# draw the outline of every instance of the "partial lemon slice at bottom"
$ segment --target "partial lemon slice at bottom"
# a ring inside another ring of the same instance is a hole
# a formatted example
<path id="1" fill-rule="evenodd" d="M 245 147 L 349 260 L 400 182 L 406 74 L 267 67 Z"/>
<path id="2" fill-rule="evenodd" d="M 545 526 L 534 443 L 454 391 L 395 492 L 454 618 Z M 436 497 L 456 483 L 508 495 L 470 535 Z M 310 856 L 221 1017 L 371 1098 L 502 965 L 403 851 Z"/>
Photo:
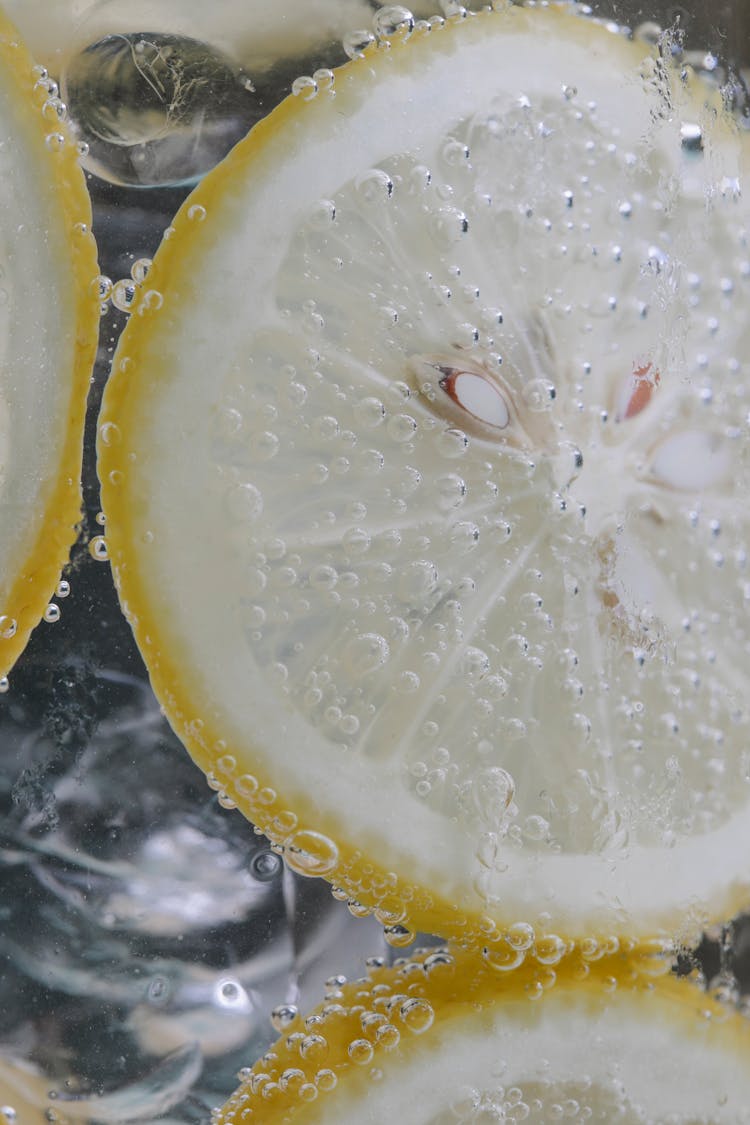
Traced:
<path id="1" fill-rule="evenodd" d="M 213 785 L 281 846 L 293 868 L 325 877 L 384 920 L 473 942 L 520 919 L 559 933 L 696 931 L 706 916 L 727 917 L 750 897 L 750 709 L 749 529 L 750 209 L 740 183 L 746 148 L 713 92 L 650 48 L 565 6 L 492 11 L 407 34 L 408 25 L 335 74 L 308 78 L 190 197 L 157 257 L 119 348 L 100 419 L 99 456 L 110 553 L 120 596 L 166 713 Z"/>
<path id="2" fill-rule="evenodd" d="M 668 1122 L 672 1125 L 750 1121 L 750 1023 L 711 998 L 692 982 L 663 976 L 670 966 L 652 951 L 633 961 L 619 954 L 596 952 L 585 947 L 566 952 L 553 969 L 533 960 L 506 974 L 439 949 L 391 968 L 372 968 L 367 979 L 338 986 L 316 1010 L 290 1026 L 286 1035 L 244 1076 L 237 1092 L 214 1117 L 214 1125 L 305 1123 L 376 1125 L 391 1121 L 419 1125 L 466 1123 L 582 1121 L 605 1123 Z"/>
<path id="3" fill-rule="evenodd" d="M 54 85 L 33 62 L 14 30 L 0 12 L 0 677 L 6 674 L 24 647 L 32 629 L 41 619 L 74 540 L 81 507 L 81 469 L 85 405 L 98 334 L 99 310 L 96 251 L 91 230 L 91 209 L 75 146 L 64 123 L 65 111 Z"/>

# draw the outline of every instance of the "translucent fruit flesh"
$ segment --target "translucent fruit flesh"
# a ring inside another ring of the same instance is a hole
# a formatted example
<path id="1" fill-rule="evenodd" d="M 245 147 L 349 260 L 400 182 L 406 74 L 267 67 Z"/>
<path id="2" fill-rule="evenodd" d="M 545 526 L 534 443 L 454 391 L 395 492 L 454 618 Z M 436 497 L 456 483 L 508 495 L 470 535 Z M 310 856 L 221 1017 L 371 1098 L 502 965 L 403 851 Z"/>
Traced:
<path id="1" fill-rule="evenodd" d="M 520 919 L 560 932 L 690 933 L 708 916 L 728 916 L 747 895 L 748 799 L 747 448 L 744 404 L 748 371 L 748 209 L 739 189 L 743 147 L 710 90 L 669 70 L 651 49 L 566 10 L 509 8 L 394 41 L 337 72 L 334 83 L 285 102 L 189 199 L 159 254 L 121 344 L 103 408 L 99 452 L 111 558 L 122 602 L 170 720 L 215 785 L 279 844 L 295 869 L 326 877 L 393 926 L 411 925 L 473 942 Z M 685 121 L 700 123 L 703 146 L 682 144 Z"/>
<path id="2" fill-rule="evenodd" d="M 214 1118 L 215 1125 L 278 1122 L 375 1125 L 396 1119 L 414 1125 L 508 1122 L 546 1123 L 569 1119 L 601 1123 L 609 1122 L 734 1123 L 750 1120 L 748 1075 L 743 1062 L 750 1034 L 747 1022 L 707 997 L 693 982 L 663 976 L 669 965 L 653 954 L 638 961 L 591 947 L 568 950 L 551 966 L 528 951 L 526 963 L 506 974 L 443 950 L 430 951 L 396 967 L 371 969 L 367 979 L 336 987 L 315 1011 L 290 1023 L 283 1036 L 243 1078 L 239 1089 Z"/>
<path id="3" fill-rule="evenodd" d="M 74 539 L 81 506 L 80 480 L 85 404 L 98 333 L 99 303 L 95 287 L 97 274 L 96 251 L 90 228 L 91 211 L 74 143 L 68 133 L 54 87 L 27 53 L 14 29 L 0 13 L 0 336 L 0 675 L 4 676 L 22 651 L 32 629 L 42 617 Z"/>

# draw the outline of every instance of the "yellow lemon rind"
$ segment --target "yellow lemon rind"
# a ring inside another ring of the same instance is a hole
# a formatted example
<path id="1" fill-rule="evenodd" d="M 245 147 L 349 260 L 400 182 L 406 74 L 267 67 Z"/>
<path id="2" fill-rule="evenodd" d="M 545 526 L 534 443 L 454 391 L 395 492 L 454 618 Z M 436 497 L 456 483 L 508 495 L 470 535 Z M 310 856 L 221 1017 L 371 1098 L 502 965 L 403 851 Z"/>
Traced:
<path id="1" fill-rule="evenodd" d="M 52 151 L 44 142 L 51 129 L 42 117 L 41 105 L 47 94 L 37 97 L 35 64 L 12 24 L 0 12 L 0 65 L 19 93 L 17 111 L 24 122 L 26 141 L 35 151 L 39 168 L 39 183 L 49 184 L 49 210 L 65 234 L 69 253 L 69 283 L 75 292 L 76 341 L 72 371 L 59 373 L 70 382 L 64 441 L 56 477 L 49 481 L 44 503 L 44 519 L 38 536 L 11 585 L 2 613 L 16 622 L 15 632 L 9 637 L 0 637 L 0 675 L 6 675 L 23 651 L 34 627 L 40 622 L 75 540 L 81 515 L 81 474 L 86 400 L 98 340 L 99 300 L 93 283 L 98 274 L 96 246 L 91 229 L 91 206 L 74 140 L 64 123 L 55 123 L 54 130 L 66 138 L 63 146 Z"/>
<path id="2" fill-rule="evenodd" d="M 238 807 L 273 843 L 284 849 L 291 866 L 308 874 L 325 876 L 343 896 L 373 910 L 384 925 L 401 925 L 451 938 L 465 946 L 480 946 L 489 933 L 520 920 L 514 916 L 491 919 L 462 911 L 437 887 L 427 888 L 415 878 L 378 865 L 378 840 L 343 838 L 334 814 L 318 809 L 313 795 L 284 796 L 279 779 L 242 761 L 247 753 L 229 744 L 212 718 L 212 708 L 198 672 L 187 668 L 139 559 L 137 545 L 145 532 L 139 512 L 127 496 L 127 476 L 133 457 L 124 438 L 148 396 L 148 386 L 139 387 L 139 369 L 156 321 L 167 328 L 182 300 L 192 298 L 200 286 L 199 258 L 212 239 L 207 223 L 195 222 L 196 209 L 210 215 L 235 181 L 242 181 L 275 143 L 280 131 L 291 124 L 302 131 L 307 115 L 314 115 L 317 101 L 291 96 L 254 128 L 217 169 L 207 176 L 180 209 L 149 271 L 146 288 L 161 295 L 158 307 L 150 306 L 142 293 L 118 346 L 99 421 L 98 462 L 106 520 L 108 553 L 121 603 L 149 672 L 152 686 L 172 726 L 227 807 Z M 730 886 L 708 904 L 699 903 L 688 920 L 677 919 L 668 911 L 647 928 L 636 917 L 623 924 L 629 935 L 645 942 L 655 934 L 678 936 L 687 943 L 696 941 L 705 923 L 734 916 L 747 900 L 747 886 Z M 513 7 L 503 14 L 534 28 L 539 20 L 549 21 L 544 33 L 554 36 L 559 28 L 567 34 L 602 35 L 608 49 L 630 66 L 650 56 L 651 48 L 599 28 L 594 20 L 580 18 L 564 3 L 536 11 Z M 336 71 L 336 88 L 367 86 L 368 77 L 393 64 L 405 53 L 410 66 L 419 67 L 417 34 L 405 42 L 394 41 L 388 50 L 375 46 Z M 335 863 L 299 863 L 294 859 L 302 844 L 319 836 L 333 843 L 337 856 Z M 720 98 L 701 86 L 699 95 L 720 111 Z M 484 12 L 471 19 L 498 19 L 497 13 Z M 166 383 L 174 374 L 166 365 L 160 376 Z M 593 929 L 583 921 L 577 936 Z"/>
<path id="3" fill-rule="evenodd" d="M 625 944 L 619 948 L 610 944 L 608 952 L 572 943 L 552 969 L 539 963 L 531 950 L 519 966 L 502 973 L 473 956 L 453 950 L 425 950 L 390 967 L 371 967 L 365 979 L 340 984 L 332 983 L 325 1000 L 304 1017 L 297 1015 L 271 1049 L 241 1076 L 241 1084 L 219 1112 L 215 1125 L 238 1125 L 245 1122 L 312 1122 L 329 1119 L 339 1093 L 365 1108 L 376 1068 L 379 1082 L 389 1083 L 389 1063 L 408 1066 L 418 1051 L 423 1058 L 431 1052 L 433 1039 L 455 1043 L 486 1013 L 506 1014 L 511 1025 L 526 1004 L 537 1007 L 532 1016 L 543 1018 L 548 996 L 565 1007 L 574 1004 L 589 1014 L 629 1001 L 646 1023 L 656 1011 L 673 1032 L 676 1052 L 693 1043 L 698 1052 L 710 1026 L 710 1039 L 731 1057 L 736 1056 L 739 1070 L 750 1039 L 750 1026 L 730 1006 L 706 993 L 694 980 L 676 977 L 657 943 L 636 953 Z M 590 1059 L 580 1054 L 581 1074 L 567 1073 L 566 1080 L 582 1079 Z M 386 1020 L 399 1034 L 384 1035 L 379 1029 Z M 309 1043 L 310 1036 L 320 1037 L 324 1043 Z M 507 1085 L 514 1085 L 514 1075 L 506 1074 Z M 369 1012 L 387 1017 L 368 1019 Z M 416 1014 L 416 1027 L 408 1022 Z"/>

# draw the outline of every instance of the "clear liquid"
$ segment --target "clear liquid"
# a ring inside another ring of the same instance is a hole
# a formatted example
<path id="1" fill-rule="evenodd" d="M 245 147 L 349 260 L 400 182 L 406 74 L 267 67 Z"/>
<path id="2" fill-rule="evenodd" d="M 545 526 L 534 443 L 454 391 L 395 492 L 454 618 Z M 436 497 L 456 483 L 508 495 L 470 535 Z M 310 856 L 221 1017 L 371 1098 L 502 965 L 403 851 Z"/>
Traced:
<path id="1" fill-rule="evenodd" d="M 269 1012 L 280 1004 L 312 1005 L 331 973 L 358 974 L 365 955 L 393 952 L 372 920 L 355 920 L 324 883 L 295 876 L 238 813 L 225 811 L 162 718 L 113 590 L 107 564 L 95 559 L 88 545 L 101 531 L 93 448 L 99 400 L 125 314 L 110 300 L 106 306 L 89 412 L 84 477 L 85 511 L 81 534 L 65 577 L 71 592 L 59 591 L 60 620 L 37 628 L 0 704 L 0 1120 L 11 1122 L 14 1103 L 34 1107 L 18 1112 L 18 1121 L 67 1120 L 200 1122 L 233 1091 L 238 1069 L 253 1063 L 276 1037 Z M 62 87 L 86 153 L 101 273 L 116 282 L 130 279 L 136 263 L 152 257 L 175 211 L 197 179 L 288 92 L 294 77 L 343 62 L 345 32 L 371 25 L 380 4 L 366 0 L 287 0 L 274 6 L 284 17 L 264 24 L 265 3 L 214 3 L 210 22 L 198 3 L 60 3 L 50 16 L 47 0 L 16 0 L 10 11 Z M 718 29 L 707 6 L 695 2 L 690 11 L 670 5 L 613 5 L 610 14 L 627 23 L 680 20 L 708 70 L 720 42 L 747 46 L 750 15 L 739 1 Z M 739 922 L 730 932 L 708 935 L 699 956 L 707 978 L 733 974 L 748 989 L 748 928 Z M 431 14 L 433 3 L 413 5 L 417 15 Z M 740 110 L 745 92 L 741 82 L 735 89 Z"/>

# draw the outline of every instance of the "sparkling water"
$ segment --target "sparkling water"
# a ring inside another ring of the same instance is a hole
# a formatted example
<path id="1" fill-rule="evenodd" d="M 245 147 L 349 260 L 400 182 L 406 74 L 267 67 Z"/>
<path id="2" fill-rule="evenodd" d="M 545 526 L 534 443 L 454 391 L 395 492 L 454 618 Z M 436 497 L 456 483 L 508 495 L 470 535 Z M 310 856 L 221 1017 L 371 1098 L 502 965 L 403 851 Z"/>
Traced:
<path id="1" fill-rule="evenodd" d="M 221 159 L 244 133 L 290 91 L 361 51 L 374 37 L 392 34 L 420 17 L 461 15 L 456 0 L 428 0 L 405 7 L 368 0 L 276 0 L 55 0 L 17 0 L 7 7 L 54 80 L 78 136 L 92 196 L 101 269 L 102 333 L 90 407 L 84 475 L 85 508 L 80 537 L 53 603 L 4 689 L 0 710 L 0 1123 L 12 1123 L 14 1095 L 41 1107 L 33 1121 L 56 1120 L 203 1122 L 234 1088 L 238 1069 L 253 1063 L 295 1014 L 321 996 L 326 979 L 337 973 L 358 974 L 366 954 L 393 953 L 400 940 L 334 898 L 326 884 L 296 875 L 238 813 L 224 810 L 162 717 L 111 585 L 92 452 L 100 395 L 133 292 L 188 188 Z M 689 10 L 669 4 L 614 4 L 610 14 L 658 38 L 659 26 L 671 23 L 692 64 L 722 83 L 733 63 L 732 97 L 740 115 L 748 96 L 737 58 L 719 59 L 722 45 L 747 53 L 750 16 L 740 0 L 717 29 L 710 9 L 696 1 Z M 707 935 L 700 956 L 707 978 L 731 989 L 748 976 L 748 932 L 738 923 L 732 929 Z M 491 777 L 493 801 L 506 779 Z"/>

